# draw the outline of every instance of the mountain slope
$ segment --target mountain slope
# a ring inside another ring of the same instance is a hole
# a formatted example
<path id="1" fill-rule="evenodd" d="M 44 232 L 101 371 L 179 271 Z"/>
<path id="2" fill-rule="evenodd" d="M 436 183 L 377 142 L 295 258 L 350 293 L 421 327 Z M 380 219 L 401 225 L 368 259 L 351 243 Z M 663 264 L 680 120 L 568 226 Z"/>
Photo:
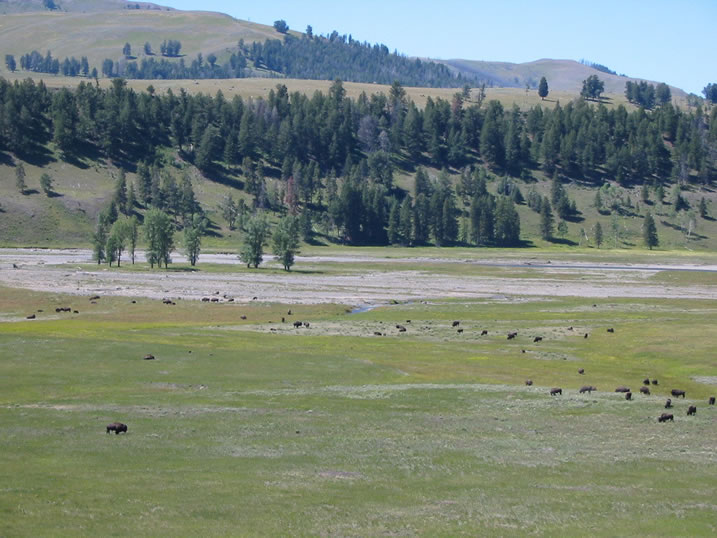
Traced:
<path id="1" fill-rule="evenodd" d="M 540 59 L 536 61 L 519 64 L 503 62 L 478 61 L 459 59 L 442 61 L 442 62 L 467 76 L 471 76 L 493 82 L 495 86 L 510 87 L 525 87 L 526 83 L 532 88 L 536 87 L 541 77 L 545 75 L 551 90 L 565 91 L 578 94 L 582 88 L 582 81 L 591 75 L 596 75 L 605 83 L 605 93 L 622 94 L 625 90 L 625 82 L 630 81 L 637 82 L 643 79 L 615 75 L 603 72 L 573 60 Z M 686 93 L 682 89 L 671 87 L 673 97 L 685 97 Z M 656 85 L 660 81 L 648 81 Z"/>

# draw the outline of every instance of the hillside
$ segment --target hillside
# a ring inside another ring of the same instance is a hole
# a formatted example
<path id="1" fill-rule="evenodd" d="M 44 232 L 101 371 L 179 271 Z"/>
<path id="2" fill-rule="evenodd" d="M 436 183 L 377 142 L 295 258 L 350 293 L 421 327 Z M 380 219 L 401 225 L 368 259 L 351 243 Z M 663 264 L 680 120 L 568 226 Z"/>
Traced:
<path id="1" fill-rule="evenodd" d="M 638 82 L 644 79 L 625 77 L 603 72 L 573 60 L 540 59 L 536 61 L 519 64 L 504 62 L 480 61 L 457 59 L 442 62 L 465 75 L 492 81 L 494 85 L 502 87 L 513 87 L 524 88 L 527 83 L 532 88 L 536 88 L 541 77 L 545 76 L 549 83 L 551 90 L 562 91 L 579 94 L 582 88 L 582 82 L 592 75 L 597 75 L 604 82 L 606 94 L 624 94 L 626 81 Z M 686 97 L 686 92 L 677 87 L 671 86 L 672 96 L 679 99 Z M 656 85 L 661 81 L 646 81 Z"/>
<path id="2" fill-rule="evenodd" d="M 35 12 L 103 12 L 127 9 L 146 9 L 170 11 L 174 8 L 159 5 L 155 3 L 142 1 L 134 2 L 129 2 L 125 0 L 4 0 L 0 0 L 0 13 L 5 14 Z"/>

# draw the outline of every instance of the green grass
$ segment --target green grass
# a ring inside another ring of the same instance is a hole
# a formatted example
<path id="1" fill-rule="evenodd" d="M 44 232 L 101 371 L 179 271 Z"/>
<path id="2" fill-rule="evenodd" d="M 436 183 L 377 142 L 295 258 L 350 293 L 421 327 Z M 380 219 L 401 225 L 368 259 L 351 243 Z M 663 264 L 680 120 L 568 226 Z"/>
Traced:
<path id="1" fill-rule="evenodd" d="M 311 320 L 311 329 L 293 330 L 278 322 L 286 305 L 212 305 L 182 301 L 170 308 L 146 299 L 104 298 L 90 306 L 85 298 L 0 289 L 0 379 L 4 379 L 0 400 L 0 534 L 4 536 L 191 535 L 496 535 L 705 536 L 714 534 L 717 410 L 705 404 L 716 388 L 702 381 L 717 378 L 711 335 L 717 315 L 713 301 L 606 300 L 593 307 L 590 299 L 446 301 L 395 305 L 359 314 L 347 314 L 343 305 L 292 305 L 296 319 Z M 675 423 L 657 424 L 665 397 L 673 386 L 687 390 L 688 400 L 677 402 Z M 631 403 L 611 391 L 622 383 L 636 390 L 645 376 L 660 379 L 651 396 L 636 395 Z M 128 435 L 105 435 L 104 425 L 117 419 L 130 425 Z M 82 311 L 77 316 L 55 315 L 54 306 L 71 304 Z M 581 384 L 596 384 L 600 390 L 589 396 L 576 393 Z M 563 397 L 550 398 L 547 388 L 563 386 Z M 696 417 L 684 416 L 688 402 L 699 406 Z M 40 309 L 39 320 L 24 321 L 25 314 Z M 519 330 L 517 340 L 505 341 L 507 330 Z M 462 336 L 450 326 L 453 319 L 461 320 Z M 404 335 L 392 328 L 397 322 L 409 327 Z M 545 341 L 533 345 L 532 335 L 544 335 Z M 391 336 L 372 336 L 379 326 Z M 535 381 L 533 388 L 522 385 L 527 376 Z M 149 352 L 158 360 L 141 360 Z"/>

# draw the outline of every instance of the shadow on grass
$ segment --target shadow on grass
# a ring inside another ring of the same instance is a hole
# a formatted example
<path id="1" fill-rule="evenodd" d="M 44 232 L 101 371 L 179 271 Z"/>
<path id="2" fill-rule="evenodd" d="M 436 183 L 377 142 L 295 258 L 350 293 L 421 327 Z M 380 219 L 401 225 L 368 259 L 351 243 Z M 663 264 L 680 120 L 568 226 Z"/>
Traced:
<path id="1" fill-rule="evenodd" d="M 55 192 L 56 191 L 50 191 L 47 193 L 47 197 L 50 198 L 57 198 L 64 197 L 64 194 Z"/>
<path id="2" fill-rule="evenodd" d="M 558 245 L 575 246 L 578 244 L 576 242 L 566 238 L 552 238 L 548 240 L 550 243 Z"/>

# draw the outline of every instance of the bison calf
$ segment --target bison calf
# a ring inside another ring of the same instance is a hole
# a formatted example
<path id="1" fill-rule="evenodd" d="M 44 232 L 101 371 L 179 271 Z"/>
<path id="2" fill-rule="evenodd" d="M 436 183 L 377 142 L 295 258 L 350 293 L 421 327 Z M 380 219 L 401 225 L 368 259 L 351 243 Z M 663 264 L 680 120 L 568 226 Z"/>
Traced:
<path id="1" fill-rule="evenodd" d="M 114 431 L 117 435 L 122 432 L 127 433 L 127 425 L 122 423 L 116 422 L 115 422 L 106 426 L 106 433 L 109 433 L 108 434 L 112 431 Z"/>
<path id="2" fill-rule="evenodd" d="M 674 417 L 673 414 L 668 413 L 664 413 L 658 418 L 658 422 L 674 421 Z"/>
<path id="3" fill-rule="evenodd" d="M 672 403 L 670 398 L 669 397 L 666 401 L 665 406 L 663 406 L 667 409 L 672 408 Z"/>
<path id="4" fill-rule="evenodd" d="M 689 416 L 695 415 L 697 410 L 696 406 L 689 406 L 687 413 L 688 417 Z"/>

